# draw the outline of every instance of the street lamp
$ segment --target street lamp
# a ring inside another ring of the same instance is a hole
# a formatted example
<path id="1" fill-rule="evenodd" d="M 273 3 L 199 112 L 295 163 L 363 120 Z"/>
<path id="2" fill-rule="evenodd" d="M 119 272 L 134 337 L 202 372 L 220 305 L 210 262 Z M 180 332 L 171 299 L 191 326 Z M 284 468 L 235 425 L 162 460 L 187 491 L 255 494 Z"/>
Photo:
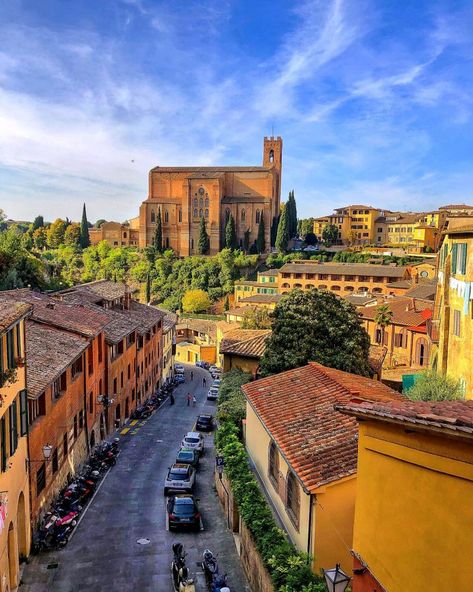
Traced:
<path id="1" fill-rule="evenodd" d="M 109 407 L 114 404 L 114 400 L 113 398 L 109 398 L 107 394 L 103 394 L 105 395 L 98 395 L 97 399 L 97 403 L 103 405 L 105 409 L 106 408 Z"/>
<path id="2" fill-rule="evenodd" d="M 350 581 L 350 577 L 340 568 L 340 564 L 336 564 L 336 567 L 328 570 L 323 570 L 325 581 L 327 588 L 328 592 L 345 592 L 346 589 Z"/>
<path id="3" fill-rule="evenodd" d="M 41 463 L 48 462 L 51 456 L 53 450 L 53 446 L 48 443 L 48 444 L 43 445 L 42 449 L 43 455 L 43 460 L 37 460 L 25 459 L 27 467 L 32 464 L 35 463 Z"/>

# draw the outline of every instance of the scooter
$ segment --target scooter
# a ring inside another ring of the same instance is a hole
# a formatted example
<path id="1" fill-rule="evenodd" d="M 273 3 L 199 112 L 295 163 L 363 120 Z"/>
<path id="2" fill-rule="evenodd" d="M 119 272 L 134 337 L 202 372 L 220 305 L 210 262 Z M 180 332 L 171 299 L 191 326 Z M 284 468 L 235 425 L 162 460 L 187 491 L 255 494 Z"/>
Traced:
<path id="1" fill-rule="evenodd" d="M 194 579 L 189 576 L 188 570 L 185 564 L 185 555 L 183 547 L 179 542 L 172 545 L 173 555 L 173 559 L 171 563 L 172 578 L 174 591 L 177 592 L 195 592 L 195 588 Z"/>
<path id="2" fill-rule="evenodd" d="M 226 574 L 223 575 L 219 574 L 218 562 L 217 561 L 217 556 L 212 553 L 208 548 L 203 553 L 203 560 L 201 564 L 205 577 L 208 588 L 211 592 L 230 592 L 230 589 L 227 585 L 227 578 Z"/>

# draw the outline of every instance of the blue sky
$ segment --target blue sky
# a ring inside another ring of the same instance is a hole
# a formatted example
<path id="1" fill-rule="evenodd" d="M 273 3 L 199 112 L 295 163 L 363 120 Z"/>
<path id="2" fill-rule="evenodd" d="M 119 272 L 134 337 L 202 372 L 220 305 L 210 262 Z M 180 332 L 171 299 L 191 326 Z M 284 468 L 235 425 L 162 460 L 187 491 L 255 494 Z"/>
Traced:
<path id="1" fill-rule="evenodd" d="M 448 203 L 473 203 L 473 4 L 467 1 L 329 0 L 286 1 L 252 0 L 69 0 L 0 0 L 0 206 L 10 218 L 29 219 L 40 213 L 50 220 L 61 215 L 77 220 L 84 200 L 90 217 L 124 220 L 135 215 L 147 192 L 147 171 L 157 165 L 260 164 L 263 138 L 273 130 L 284 139 L 283 199 L 294 187 L 300 216 L 323 215 L 347 203 L 365 203 L 393 209 L 426 210 Z"/>

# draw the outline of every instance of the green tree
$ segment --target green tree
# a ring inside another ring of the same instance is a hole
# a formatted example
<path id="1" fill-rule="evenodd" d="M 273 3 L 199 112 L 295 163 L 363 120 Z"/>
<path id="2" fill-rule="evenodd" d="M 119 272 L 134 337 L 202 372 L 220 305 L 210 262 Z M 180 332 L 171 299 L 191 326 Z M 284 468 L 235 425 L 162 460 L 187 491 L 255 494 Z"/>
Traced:
<path id="1" fill-rule="evenodd" d="M 243 245 L 244 251 L 247 253 L 249 251 L 250 245 L 250 228 L 246 229 L 244 233 Z"/>
<path id="2" fill-rule="evenodd" d="M 324 242 L 329 245 L 337 243 L 338 237 L 338 227 L 333 224 L 328 224 L 323 227 L 322 233 L 322 237 Z"/>
<path id="3" fill-rule="evenodd" d="M 34 247 L 38 250 L 45 250 L 47 243 L 47 232 L 45 227 L 41 226 L 36 229 L 33 233 L 33 241 Z"/>
<path id="4" fill-rule="evenodd" d="M 211 301 L 207 292 L 203 290 L 199 289 L 186 291 L 182 299 L 182 307 L 184 312 L 191 313 L 199 313 L 207 311 L 211 305 Z"/>
<path id="5" fill-rule="evenodd" d="M 225 247 L 233 250 L 238 248 L 237 239 L 236 235 L 235 222 L 232 214 L 230 212 L 225 229 Z"/>
<path id="6" fill-rule="evenodd" d="M 82 249 L 84 249 L 90 246 L 89 225 L 87 219 L 86 210 L 86 206 L 84 202 L 83 206 L 82 217 L 80 227 L 80 245 Z"/>
<path id="7" fill-rule="evenodd" d="M 39 215 L 40 216 L 36 216 L 32 224 L 32 228 L 33 232 L 39 228 L 44 227 L 44 220 L 43 216 Z"/>
<path id="8" fill-rule="evenodd" d="M 160 206 L 158 209 L 156 225 L 155 233 L 154 238 L 154 246 L 157 253 L 162 253 L 163 249 L 162 223 L 161 212 Z"/>
<path id="9" fill-rule="evenodd" d="M 374 319 L 377 324 L 381 329 L 381 345 L 385 345 L 385 337 L 386 327 L 390 325 L 392 321 L 393 313 L 388 304 L 383 304 L 377 307 L 376 312 Z"/>
<path id="10" fill-rule="evenodd" d="M 260 308 L 256 307 L 245 311 L 243 317 L 241 325 L 242 329 L 270 329 L 272 323 L 269 311 L 265 308 Z"/>
<path id="11" fill-rule="evenodd" d="M 289 237 L 292 238 L 296 236 L 297 232 L 297 210 L 295 198 L 293 189 L 289 194 L 288 201 L 286 205 L 287 212 L 288 218 L 288 225 Z"/>
<path id="12" fill-rule="evenodd" d="M 303 291 L 296 289 L 281 299 L 272 314 L 272 333 L 267 342 L 267 346 L 261 362 L 261 367 L 264 374 L 268 375 L 304 365 L 311 361 L 316 361 L 326 366 L 365 376 L 370 374 L 368 359 L 370 340 L 362 325 L 356 310 L 348 301 L 339 298 L 330 292 L 317 290 Z"/>
<path id="13" fill-rule="evenodd" d="M 308 245 L 316 246 L 314 245 L 316 245 L 318 241 L 316 236 L 313 232 L 309 232 L 302 236 L 304 236 L 304 242 Z"/>
<path id="14" fill-rule="evenodd" d="M 287 249 L 290 238 L 288 216 L 287 206 L 282 211 L 279 221 L 275 245 L 279 253 L 286 253 Z"/>
<path id="15" fill-rule="evenodd" d="M 279 216 L 275 216 L 274 218 L 273 216 L 270 232 L 270 239 L 271 247 L 274 247 L 275 245 L 277 233 L 279 221 Z"/>
<path id="16" fill-rule="evenodd" d="M 99 229 L 102 225 L 104 223 L 108 221 L 104 219 L 100 219 L 96 221 L 94 225 L 94 228 Z"/>
<path id="17" fill-rule="evenodd" d="M 146 278 L 146 303 L 149 304 L 151 300 L 151 277 L 149 271 Z"/>
<path id="18" fill-rule="evenodd" d="M 50 225 L 47 231 L 47 240 L 49 248 L 57 248 L 64 243 L 64 239 L 65 231 L 68 225 L 67 221 L 58 218 Z"/>
<path id="19" fill-rule="evenodd" d="M 75 248 L 82 247 L 82 230 L 80 225 L 76 223 L 71 223 L 66 229 L 64 235 L 64 245 Z"/>
<path id="20" fill-rule="evenodd" d="M 421 374 L 416 380 L 413 386 L 405 392 L 406 397 L 413 401 L 447 401 L 460 399 L 464 399 L 463 389 L 461 381 L 430 370 Z"/>
<path id="21" fill-rule="evenodd" d="M 303 238 L 306 234 L 314 232 L 313 231 L 314 223 L 314 219 L 315 218 L 312 217 L 305 219 L 298 219 L 297 234 Z"/>
<path id="22" fill-rule="evenodd" d="M 258 230 L 257 241 L 256 241 L 258 253 L 264 253 L 266 249 L 265 238 L 265 228 L 264 217 L 263 212 L 261 212 L 260 219 L 258 227 Z"/>
<path id="23" fill-rule="evenodd" d="M 203 215 L 200 220 L 200 228 L 198 246 L 199 254 L 204 255 L 208 254 L 210 246 L 210 241 L 209 236 L 206 230 L 206 223 Z"/>

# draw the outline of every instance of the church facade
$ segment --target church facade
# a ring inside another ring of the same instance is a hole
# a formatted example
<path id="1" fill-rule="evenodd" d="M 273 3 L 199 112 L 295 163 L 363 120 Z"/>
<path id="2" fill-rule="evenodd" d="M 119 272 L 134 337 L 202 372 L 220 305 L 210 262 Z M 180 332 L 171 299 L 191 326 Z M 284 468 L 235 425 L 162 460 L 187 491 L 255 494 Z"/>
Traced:
<path id="1" fill-rule="evenodd" d="M 261 217 L 264 221 L 266 250 L 270 250 L 270 231 L 273 219 L 279 215 L 282 165 L 282 137 L 264 137 L 262 166 L 156 167 L 149 172 L 149 191 L 147 199 L 140 205 L 139 222 L 139 244 L 141 248 L 153 244 L 158 214 L 161 210 L 163 244 L 164 248 L 171 248 L 180 256 L 198 254 L 198 247 L 201 217 L 205 217 L 207 232 L 210 238 L 210 255 L 215 254 L 225 246 L 225 225 L 231 213 L 234 217 L 238 243 L 243 247 L 245 232 L 249 230 L 249 245 L 256 240 Z"/>

